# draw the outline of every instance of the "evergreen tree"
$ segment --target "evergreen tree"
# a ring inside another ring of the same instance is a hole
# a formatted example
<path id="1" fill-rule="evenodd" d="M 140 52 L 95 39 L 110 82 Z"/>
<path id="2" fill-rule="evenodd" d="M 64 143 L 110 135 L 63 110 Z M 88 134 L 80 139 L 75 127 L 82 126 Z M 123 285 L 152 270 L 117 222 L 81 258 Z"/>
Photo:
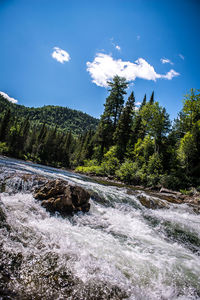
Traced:
<path id="1" fill-rule="evenodd" d="M 142 102 L 140 106 L 139 111 L 136 111 L 134 121 L 133 119 L 132 133 L 131 138 L 130 147 L 134 148 L 134 146 L 138 139 L 142 139 L 143 140 L 145 136 L 146 131 L 145 126 L 142 121 L 141 115 L 140 112 L 146 104 L 147 103 L 146 98 L 146 94 L 145 94 Z"/>
<path id="2" fill-rule="evenodd" d="M 133 117 L 135 110 L 135 98 L 133 92 L 132 92 L 128 99 L 119 119 L 118 124 L 116 130 L 114 134 L 114 139 L 116 143 L 117 147 L 117 155 L 120 160 L 124 157 L 126 150 L 127 145 L 130 139 L 130 138 L 132 131 Z"/>
<path id="3" fill-rule="evenodd" d="M 117 123 L 121 114 L 122 109 L 123 109 L 125 91 L 128 85 L 125 78 L 122 78 L 118 76 L 113 77 L 113 82 L 107 82 L 110 87 L 109 92 L 110 90 L 110 95 L 108 96 L 106 100 L 104 112 L 102 116 L 101 117 L 100 121 L 95 137 L 96 143 L 100 145 L 99 154 L 99 160 L 101 160 L 103 156 L 104 150 L 108 150 L 108 149 L 113 143 L 113 135 L 117 125 Z"/>
<path id="4" fill-rule="evenodd" d="M 115 130 L 116 128 L 116 126 L 120 116 L 121 112 L 123 108 L 124 100 L 124 96 L 126 93 L 126 91 L 125 91 L 128 85 L 125 78 L 121 77 L 120 77 L 116 75 L 113 79 L 113 82 L 108 82 L 110 94 L 107 99 L 106 101 L 105 108 L 105 112 L 107 112 L 113 120 L 113 126 Z"/>
<path id="5" fill-rule="evenodd" d="M 96 156 L 99 161 L 101 161 L 102 158 L 104 153 L 104 150 L 108 150 L 108 148 L 112 145 L 113 141 L 113 134 L 114 130 L 113 129 L 113 125 L 111 120 L 109 116 L 105 113 L 101 116 L 101 119 L 95 135 L 95 144 L 99 146 L 97 149 L 96 147 L 97 151 Z"/>
<path id="6" fill-rule="evenodd" d="M 146 94 L 145 94 L 142 102 L 139 109 L 140 111 L 145 104 L 146 106 Z"/>
<path id="7" fill-rule="evenodd" d="M 6 138 L 8 133 L 11 119 L 11 112 L 9 108 L 5 113 L 2 120 L 0 130 L 0 141 L 5 141 Z"/>
<path id="8" fill-rule="evenodd" d="M 83 145 L 80 157 L 81 157 L 82 161 L 84 161 L 84 160 L 89 158 L 92 157 L 93 151 L 93 136 L 94 134 L 92 130 L 88 130 L 90 131 L 86 132 L 84 139 Z"/>
<path id="9" fill-rule="evenodd" d="M 47 131 L 47 134 L 44 141 L 45 145 L 43 155 L 44 162 L 45 161 L 55 162 L 56 145 L 57 133 L 57 127 L 56 127 Z"/>
<path id="10" fill-rule="evenodd" d="M 154 102 L 154 91 L 153 91 L 150 98 L 149 104 L 152 105 Z"/>
<path id="11" fill-rule="evenodd" d="M 38 134 L 38 138 L 36 139 L 38 139 L 38 143 L 43 142 L 47 132 L 46 124 L 44 123 L 43 123 Z"/>
<path id="12" fill-rule="evenodd" d="M 63 145 L 63 156 L 62 160 L 65 166 L 69 167 L 70 165 L 70 159 L 72 150 L 73 142 L 73 137 L 71 131 L 69 131 L 65 136 L 64 142 Z"/>

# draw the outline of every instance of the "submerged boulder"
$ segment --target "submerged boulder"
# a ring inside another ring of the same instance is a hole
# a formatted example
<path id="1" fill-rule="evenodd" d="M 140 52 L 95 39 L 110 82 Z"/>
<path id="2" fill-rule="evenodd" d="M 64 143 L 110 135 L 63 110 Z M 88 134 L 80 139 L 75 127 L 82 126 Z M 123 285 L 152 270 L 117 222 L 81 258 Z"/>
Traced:
<path id="1" fill-rule="evenodd" d="M 85 190 L 81 187 L 72 185 L 65 181 L 57 179 L 58 180 L 50 180 L 42 186 L 35 189 L 34 195 L 35 199 L 43 200 L 42 201 L 41 205 L 51 212 L 58 212 L 62 215 L 69 215 L 80 211 L 84 212 L 88 212 L 90 208 L 89 197 L 90 199 L 90 194 Z"/>

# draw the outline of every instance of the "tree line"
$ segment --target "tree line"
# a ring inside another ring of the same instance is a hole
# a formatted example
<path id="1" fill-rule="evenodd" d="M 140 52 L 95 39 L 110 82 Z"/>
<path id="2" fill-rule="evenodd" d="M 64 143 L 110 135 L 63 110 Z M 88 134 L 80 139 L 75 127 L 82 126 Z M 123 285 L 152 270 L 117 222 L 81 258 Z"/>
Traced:
<path id="1" fill-rule="evenodd" d="M 15 115 L 19 119 L 28 117 L 30 121 L 38 125 L 42 125 L 44 123 L 49 126 L 55 126 L 65 132 L 70 131 L 74 134 L 78 135 L 82 133 L 86 130 L 95 129 L 98 124 L 99 120 L 87 114 L 80 111 L 70 109 L 66 107 L 54 106 L 50 105 L 36 108 L 34 107 L 27 107 L 18 104 L 14 104 L 10 102 L 1 95 L 0 96 L 0 116 L 3 111 L 10 109 L 11 113 Z"/>
<path id="2" fill-rule="evenodd" d="M 125 104 L 125 97 L 128 84 L 124 78 L 115 75 L 112 81 L 108 82 L 109 94 L 104 105 L 104 111 L 96 129 L 90 129 L 78 135 L 71 131 L 67 131 L 57 126 L 51 126 L 46 123 L 33 122 L 30 116 L 26 117 L 17 115 L 8 106 L 0 112 L 0 153 L 14 157 L 54 166 L 75 169 L 79 172 L 117 178 L 129 184 L 151 186 L 163 186 L 174 189 L 186 188 L 191 186 L 200 187 L 200 94 L 198 90 L 193 89 L 185 96 L 182 109 L 177 118 L 172 124 L 166 111 L 154 98 L 154 91 L 149 100 L 145 95 L 139 108 L 135 107 L 135 95 L 132 91 Z"/>
<path id="3" fill-rule="evenodd" d="M 155 101 L 153 92 L 148 102 L 145 94 L 139 109 L 136 108 L 134 94 L 132 91 L 125 104 L 124 98 L 128 84 L 125 79 L 115 76 L 112 82 L 108 82 L 109 90 L 109 95 L 106 100 L 105 107 L 96 131 L 89 144 L 89 155 L 84 157 L 80 156 L 80 165 L 75 169 L 80 172 L 113 177 L 121 180 L 129 184 L 141 184 L 147 186 L 163 186 L 174 189 L 178 189 L 193 186 L 200 187 L 200 94 L 198 90 L 193 89 L 185 96 L 182 110 L 172 124 L 165 108 L 159 105 L 158 101 Z M 88 153 L 84 148 L 84 153 Z"/>

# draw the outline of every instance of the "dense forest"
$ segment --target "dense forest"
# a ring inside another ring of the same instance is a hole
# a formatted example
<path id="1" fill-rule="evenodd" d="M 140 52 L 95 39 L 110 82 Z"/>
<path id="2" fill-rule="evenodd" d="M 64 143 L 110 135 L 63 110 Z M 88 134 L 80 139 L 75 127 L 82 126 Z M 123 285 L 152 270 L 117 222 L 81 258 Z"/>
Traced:
<path id="1" fill-rule="evenodd" d="M 18 119 L 26 117 L 36 125 L 40 125 L 44 123 L 50 126 L 55 126 L 65 132 L 70 131 L 74 134 L 78 135 L 82 133 L 86 130 L 95 129 L 98 124 L 99 120 L 87 114 L 80 111 L 70 109 L 66 107 L 56 106 L 49 106 L 51 105 L 36 108 L 32 107 L 26 107 L 22 105 L 14 104 L 8 101 L 0 94 L 0 116 L 6 110 L 10 110 L 11 114 L 14 114 Z"/>
<path id="2" fill-rule="evenodd" d="M 124 106 L 124 97 L 128 84 L 125 79 L 115 76 L 112 82 L 108 82 L 110 93 L 106 100 L 104 112 L 101 117 L 98 127 L 89 145 L 88 152 L 83 148 L 83 150 L 86 155 L 85 160 L 81 161 L 82 166 L 77 167 L 77 171 L 85 173 L 93 173 L 99 175 L 105 175 L 117 178 L 127 183 L 136 185 L 141 184 L 147 186 L 163 186 L 174 189 L 187 188 L 193 186 L 200 188 L 200 94 L 198 90 L 191 89 L 190 93 L 186 95 L 183 101 L 183 107 L 177 118 L 172 124 L 166 111 L 154 98 L 154 91 L 148 101 L 145 94 L 139 109 L 136 109 L 134 93 L 132 92 Z"/>
<path id="3" fill-rule="evenodd" d="M 69 131 L 71 124 L 67 128 L 59 119 L 58 114 L 55 118 L 54 112 L 65 108 L 47 106 L 39 109 L 25 108 L 19 105 L 15 107 L 6 100 L 0 99 L 8 104 L 1 107 L 0 138 L 0 153 L 11 156 L 60 167 L 75 168 L 79 172 L 119 179 L 125 183 L 155 187 L 163 186 L 174 189 L 188 188 L 192 186 L 200 188 L 200 94 L 198 90 L 191 89 L 183 100 L 183 107 L 176 120 L 172 123 L 165 109 L 154 98 L 154 91 L 148 100 L 145 94 L 139 109 L 135 105 L 135 97 L 132 91 L 125 104 L 124 99 L 128 85 L 125 79 L 115 76 L 112 82 L 108 82 L 109 94 L 104 105 L 104 111 L 99 121 L 92 122 L 88 119 L 84 120 L 81 127 L 88 130 L 77 135 L 77 131 Z M 75 127 L 76 122 L 65 118 L 65 124 L 72 122 Z M 26 109 L 30 113 L 25 114 Z"/>

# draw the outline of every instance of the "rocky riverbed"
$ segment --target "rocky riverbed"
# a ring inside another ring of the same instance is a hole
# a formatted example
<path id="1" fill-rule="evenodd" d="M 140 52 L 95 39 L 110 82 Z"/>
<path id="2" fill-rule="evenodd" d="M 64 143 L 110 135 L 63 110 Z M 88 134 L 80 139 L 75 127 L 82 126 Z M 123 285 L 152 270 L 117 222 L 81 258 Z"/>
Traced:
<path id="1" fill-rule="evenodd" d="M 88 300 L 92 299 L 169 300 L 200 299 L 200 216 L 198 212 L 199 202 L 168 191 L 145 191 L 138 188 L 100 184 L 92 179 L 62 170 L 52 168 L 0 157 L 0 299 L 80 299 Z"/>

